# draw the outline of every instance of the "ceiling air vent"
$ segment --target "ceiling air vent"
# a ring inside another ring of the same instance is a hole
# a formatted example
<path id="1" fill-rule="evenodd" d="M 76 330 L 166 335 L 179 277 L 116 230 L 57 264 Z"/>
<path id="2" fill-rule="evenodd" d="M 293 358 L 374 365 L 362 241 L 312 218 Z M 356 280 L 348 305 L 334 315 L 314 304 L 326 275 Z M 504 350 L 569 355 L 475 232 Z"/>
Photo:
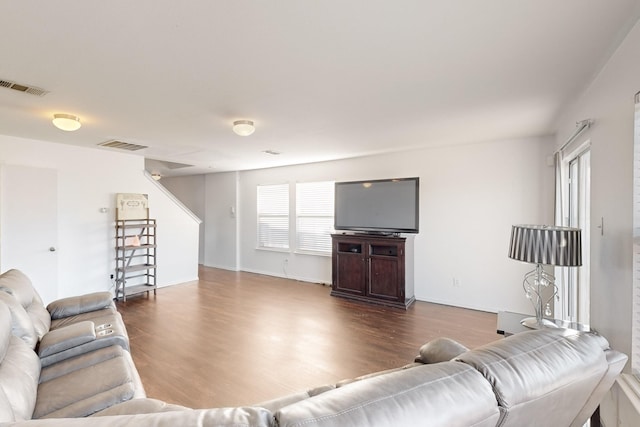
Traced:
<path id="1" fill-rule="evenodd" d="M 97 145 L 104 147 L 117 149 L 131 151 L 135 151 L 143 149 L 148 148 L 148 146 L 146 146 L 135 144 L 128 143 L 116 140 L 112 140 L 104 142 Z"/>
<path id="2" fill-rule="evenodd" d="M 40 88 L 16 83 L 11 81 L 0 79 L 0 87 L 4 87 L 10 89 L 38 96 L 44 96 L 50 92 Z"/>
<path id="3" fill-rule="evenodd" d="M 191 167 L 194 165 L 180 163 L 174 162 L 163 161 L 162 163 L 169 169 L 173 170 L 175 169 L 179 169 L 187 167 Z"/>

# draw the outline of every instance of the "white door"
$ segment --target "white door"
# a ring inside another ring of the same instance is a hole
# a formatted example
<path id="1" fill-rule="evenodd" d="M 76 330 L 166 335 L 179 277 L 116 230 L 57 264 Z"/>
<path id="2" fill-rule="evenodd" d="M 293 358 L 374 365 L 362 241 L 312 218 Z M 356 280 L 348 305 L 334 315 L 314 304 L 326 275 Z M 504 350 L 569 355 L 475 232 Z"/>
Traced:
<path id="1" fill-rule="evenodd" d="M 0 170 L 0 269 L 3 272 L 14 267 L 22 271 L 28 276 L 46 304 L 58 297 L 58 255 L 57 184 L 57 170 L 11 165 L 1 165 Z"/>

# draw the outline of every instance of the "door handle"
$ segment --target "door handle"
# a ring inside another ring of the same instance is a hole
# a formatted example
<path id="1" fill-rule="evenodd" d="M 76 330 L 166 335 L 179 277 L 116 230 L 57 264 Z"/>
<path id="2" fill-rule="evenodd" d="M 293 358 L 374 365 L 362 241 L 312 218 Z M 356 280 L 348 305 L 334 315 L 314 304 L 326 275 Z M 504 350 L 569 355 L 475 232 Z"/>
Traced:
<path id="1" fill-rule="evenodd" d="M 56 250 L 56 248 L 52 246 L 52 247 L 49 248 L 50 253 L 51 252 L 55 252 Z"/>

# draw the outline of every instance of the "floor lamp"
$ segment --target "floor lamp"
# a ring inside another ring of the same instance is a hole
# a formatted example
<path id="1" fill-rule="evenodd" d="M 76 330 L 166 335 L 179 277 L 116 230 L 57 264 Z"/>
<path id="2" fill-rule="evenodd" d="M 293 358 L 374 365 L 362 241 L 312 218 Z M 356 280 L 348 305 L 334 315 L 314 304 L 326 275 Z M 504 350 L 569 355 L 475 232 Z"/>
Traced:
<path id="1" fill-rule="evenodd" d="M 523 281 L 523 287 L 527 298 L 531 300 L 534 307 L 536 316 L 524 319 L 520 322 L 526 326 L 532 328 L 555 327 L 555 323 L 543 318 L 551 316 L 550 301 L 557 296 L 558 289 L 556 285 L 554 276 L 544 271 L 543 265 L 560 266 L 581 266 L 581 230 L 576 228 L 539 225 L 514 225 L 512 228 L 509 252 L 509 258 L 529 263 L 535 264 L 536 268 L 526 274 Z M 551 295 L 545 299 L 545 288 L 551 288 Z"/>

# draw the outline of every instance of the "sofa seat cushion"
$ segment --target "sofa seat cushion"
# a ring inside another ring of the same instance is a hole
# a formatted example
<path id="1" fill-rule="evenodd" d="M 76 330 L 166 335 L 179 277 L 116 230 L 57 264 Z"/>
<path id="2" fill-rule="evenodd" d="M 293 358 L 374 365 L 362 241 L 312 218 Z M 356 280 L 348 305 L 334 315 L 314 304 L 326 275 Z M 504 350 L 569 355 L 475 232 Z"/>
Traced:
<path id="1" fill-rule="evenodd" d="M 110 346 L 105 348 L 83 354 L 79 356 L 62 361 L 47 367 L 42 367 L 40 375 L 40 383 L 46 382 L 65 375 L 71 372 L 89 367 L 103 362 L 107 360 L 124 356 L 122 349 L 117 346 Z"/>
<path id="2" fill-rule="evenodd" d="M 69 359 L 52 366 L 50 370 L 44 370 L 38 390 L 33 418 L 84 417 L 119 403 L 138 397 L 143 397 L 139 378 L 129 354 L 118 345 L 99 350 L 98 357 L 93 352 L 80 356 L 79 360 Z"/>
<path id="3" fill-rule="evenodd" d="M 366 427 L 370 426 L 385 427 L 429 425 L 431 427 L 454 427 L 458 426 L 493 427 L 497 425 L 500 414 L 495 397 L 488 382 L 475 370 L 457 361 L 419 366 L 357 381 L 282 408 L 275 415 L 278 427 L 344 427 Z"/>
<path id="4" fill-rule="evenodd" d="M 475 349 L 461 355 L 455 359 L 473 367 L 483 374 L 492 386 L 500 406 L 504 411 L 504 418 L 501 422 L 500 426 L 518 426 L 527 425 L 532 419 L 536 419 L 536 426 L 571 426 L 576 412 L 567 408 L 582 408 L 589 398 L 592 392 L 608 370 L 608 364 L 602 346 L 602 337 L 558 328 L 523 332 Z"/>
<path id="5" fill-rule="evenodd" d="M 119 415 L 128 415 L 153 413 L 172 411 L 182 411 L 192 409 L 180 405 L 167 403 L 156 399 L 146 398 L 136 398 L 107 408 L 92 415 L 92 417 L 97 417 Z"/>
<path id="6" fill-rule="evenodd" d="M 235 408 L 193 409 L 178 411 L 168 411 L 156 413 L 152 413 L 84 418 L 45 419 L 31 422 L 9 424 L 5 427 L 26 427 L 30 426 L 51 427 L 84 427 L 88 426 L 95 427 L 179 427 L 187 426 L 192 427 L 272 427 L 272 413 L 263 408 L 253 407 L 239 407 Z"/>

